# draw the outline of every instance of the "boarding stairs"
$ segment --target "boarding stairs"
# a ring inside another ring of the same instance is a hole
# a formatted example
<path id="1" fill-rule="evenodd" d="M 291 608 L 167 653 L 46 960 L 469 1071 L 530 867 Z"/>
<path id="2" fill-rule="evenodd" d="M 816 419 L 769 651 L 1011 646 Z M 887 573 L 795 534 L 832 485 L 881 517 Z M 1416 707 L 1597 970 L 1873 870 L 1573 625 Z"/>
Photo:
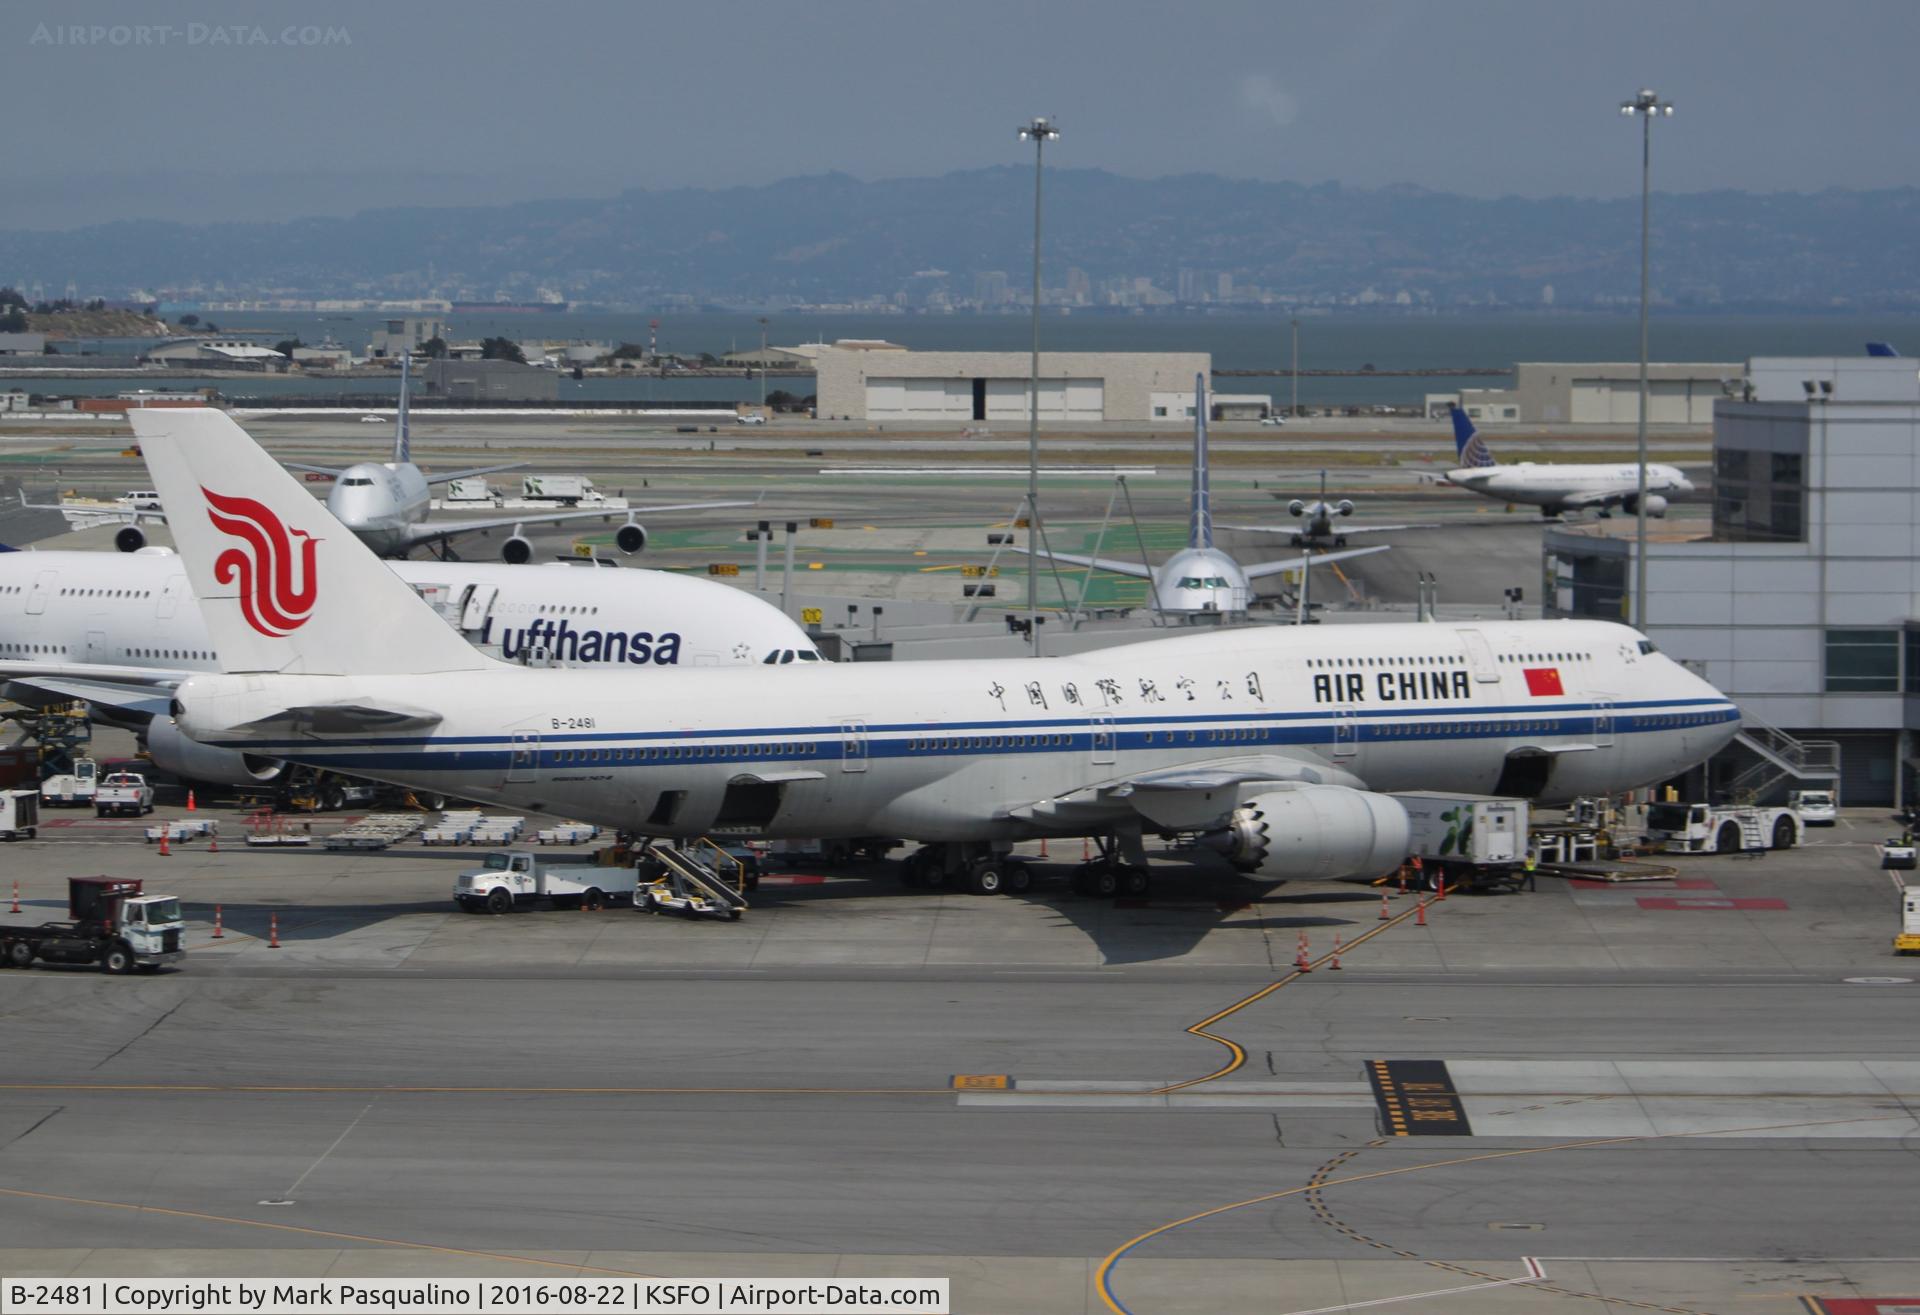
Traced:
<path id="1" fill-rule="evenodd" d="M 694 855 L 660 843 L 647 843 L 643 853 L 658 864 L 664 875 L 652 882 L 653 894 L 643 900 L 650 907 L 670 908 L 694 916 L 710 916 L 737 919 L 748 906 L 737 862 L 713 845 L 714 852 L 734 866 L 732 880 Z"/>
<path id="2" fill-rule="evenodd" d="M 1785 779 L 1837 789 L 1840 777 L 1840 745 L 1832 740 L 1799 740 L 1743 709 L 1741 729 L 1734 739 L 1756 757 L 1756 761 L 1730 781 L 1726 787 L 1728 799 L 1751 802 L 1758 799 Z"/>

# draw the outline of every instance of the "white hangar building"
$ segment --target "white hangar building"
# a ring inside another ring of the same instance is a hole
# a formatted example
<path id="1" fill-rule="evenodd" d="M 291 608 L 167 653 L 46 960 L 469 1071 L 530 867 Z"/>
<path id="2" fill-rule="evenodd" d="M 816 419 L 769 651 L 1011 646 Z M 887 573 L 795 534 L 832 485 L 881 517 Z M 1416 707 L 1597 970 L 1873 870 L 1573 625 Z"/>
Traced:
<path id="1" fill-rule="evenodd" d="M 823 418 L 908 422 L 1025 422 L 1029 413 L 1030 355 L 1022 352 L 920 352 L 889 346 L 870 347 L 838 344 L 817 354 L 817 414 Z M 1040 419 L 1049 423 L 1118 421 L 1191 424 L 1195 376 L 1210 376 L 1212 358 L 1206 353 L 1040 353 Z"/>

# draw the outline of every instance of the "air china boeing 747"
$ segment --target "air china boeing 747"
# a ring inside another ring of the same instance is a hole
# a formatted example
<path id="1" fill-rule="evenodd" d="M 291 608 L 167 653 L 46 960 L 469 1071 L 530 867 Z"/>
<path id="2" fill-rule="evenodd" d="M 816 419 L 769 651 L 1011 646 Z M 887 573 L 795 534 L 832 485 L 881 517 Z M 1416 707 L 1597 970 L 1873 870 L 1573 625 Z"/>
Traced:
<path id="1" fill-rule="evenodd" d="M 1005 861 L 1012 842 L 1038 836 L 1099 835 L 1109 851 L 1138 863 L 1142 830 L 1196 832 L 1246 870 L 1272 878 L 1365 876 L 1389 872 L 1407 852 L 1408 818 L 1389 791 L 1437 786 L 1561 799 L 1660 782 L 1707 757 L 1734 736 L 1740 715 L 1726 697 L 1620 624 L 1562 621 L 1247 629 L 1163 639 L 1072 657 L 775 668 L 751 683 L 723 673 L 672 670 L 640 682 L 615 672 L 524 670 L 480 655 L 295 484 L 228 416 L 208 409 L 133 414 L 223 672 L 189 677 L 173 695 L 182 731 L 207 744 L 667 837 L 722 831 L 794 838 L 896 835 L 929 843 L 916 862 L 988 890 L 1020 885 L 1025 871 Z"/>

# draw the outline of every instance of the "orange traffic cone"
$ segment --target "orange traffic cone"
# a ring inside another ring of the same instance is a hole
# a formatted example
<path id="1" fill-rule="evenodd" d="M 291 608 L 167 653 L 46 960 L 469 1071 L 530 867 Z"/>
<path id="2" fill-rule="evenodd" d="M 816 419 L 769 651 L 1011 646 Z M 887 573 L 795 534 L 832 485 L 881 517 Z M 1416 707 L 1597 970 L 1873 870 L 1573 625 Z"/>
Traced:
<path id="1" fill-rule="evenodd" d="M 196 805 L 195 792 L 190 788 L 187 796 L 186 807 L 186 811 L 192 812 L 196 810 Z"/>
<path id="2" fill-rule="evenodd" d="M 224 939 L 222 915 L 222 906 L 216 904 L 215 920 L 211 939 Z"/>
<path id="3" fill-rule="evenodd" d="M 158 852 L 160 856 L 170 856 L 170 847 L 169 842 L 170 826 L 162 824 Z"/>
<path id="4" fill-rule="evenodd" d="M 1091 855 L 1090 840 L 1083 837 L 1083 854 L 1082 861 L 1087 862 L 1091 861 Z"/>
<path id="5" fill-rule="evenodd" d="M 1447 895 L 1446 876 L 1444 870 L 1436 876 L 1436 887 L 1437 891 L 1436 902 L 1444 902 Z"/>
<path id="6" fill-rule="evenodd" d="M 1427 926 L 1426 914 L 1427 902 L 1424 897 L 1418 901 L 1417 908 L 1416 926 Z"/>
<path id="7" fill-rule="evenodd" d="M 1383 890 L 1381 905 L 1378 917 L 1378 920 L 1387 921 L 1391 919 L 1389 900 L 1385 892 Z"/>
<path id="8" fill-rule="evenodd" d="M 217 830 L 209 833 L 209 838 L 210 842 L 209 849 L 209 853 L 215 853 L 219 852 L 218 839 Z"/>
<path id="9" fill-rule="evenodd" d="M 1337 971 L 1341 969 L 1340 957 L 1341 953 L 1341 940 L 1336 932 L 1333 951 L 1328 969 Z"/>
<path id="10" fill-rule="evenodd" d="M 1038 857 L 1045 860 L 1048 856 L 1047 839 L 1043 837 L 1040 842 Z"/>
<path id="11" fill-rule="evenodd" d="M 1404 896 L 1407 892 L 1407 865 L 1403 862 L 1398 871 L 1398 894 Z"/>
<path id="12" fill-rule="evenodd" d="M 18 895 L 18 881 L 16 877 L 12 884 L 12 899 L 10 913 L 17 914 L 22 912 Z"/>
<path id="13" fill-rule="evenodd" d="M 267 948 L 276 949 L 280 948 L 277 926 L 277 913 L 270 915 L 270 938 Z"/>

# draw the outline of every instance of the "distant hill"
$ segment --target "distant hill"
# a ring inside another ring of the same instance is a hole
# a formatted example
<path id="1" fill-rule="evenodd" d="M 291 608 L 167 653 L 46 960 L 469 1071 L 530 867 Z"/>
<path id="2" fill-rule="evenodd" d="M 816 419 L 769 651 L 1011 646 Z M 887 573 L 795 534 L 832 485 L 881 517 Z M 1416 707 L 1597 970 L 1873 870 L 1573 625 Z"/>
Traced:
<path id="1" fill-rule="evenodd" d="M 174 333 L 173 329 L 162 321 L 136 311 L 70 309 L 41 314 L 28 313 L 28 331 L 46 334 L 49 340 L 107 338 L 158 337 Z"/>
<path id="2" fill-rule="evenodd" d="M 610 199 L 556 200 L 489 207 L 391 209 L 279 223 L 120 222 L 65 232 L 0 232 L 0 269 L 10 279 L 100 290 L 201 286 L 237 296 L 526 296 L 545 286 L 575 301 L 644 304 L 675 296 L 719 302 L 973 296 L 975 274 L 1002 270 L 1017 290 L 1030 257 L 1031 171 L 1012 166 L 925 178 L 863 182 L 841 174 L 800 177 L 756 187 L 632 191 Z M 1140 180 L 1095 170 L 1049 169 L 1046 214 L 1048 287 L 1063 286 L 1069 266 L 1085 271 L 1092 288 L 1143 279 L 1172 294 L 1182 277 L 1214 294 L 1223 273 L 1235 287 L 1335 303 L 1359 299 L 1441 307 L 1542 304 L 1549 284 L 1557 307 L 1630 306 L 1637 295 L 1639 199 L 1477 199 L 1407 186 L 1372 188 L 1256 182 L 1206 175 Z M 1920 189 L 1655 195 L 1656 285 L 1663 300 L 1685 307 L 1744 309 L 1920 309 Z"/>

